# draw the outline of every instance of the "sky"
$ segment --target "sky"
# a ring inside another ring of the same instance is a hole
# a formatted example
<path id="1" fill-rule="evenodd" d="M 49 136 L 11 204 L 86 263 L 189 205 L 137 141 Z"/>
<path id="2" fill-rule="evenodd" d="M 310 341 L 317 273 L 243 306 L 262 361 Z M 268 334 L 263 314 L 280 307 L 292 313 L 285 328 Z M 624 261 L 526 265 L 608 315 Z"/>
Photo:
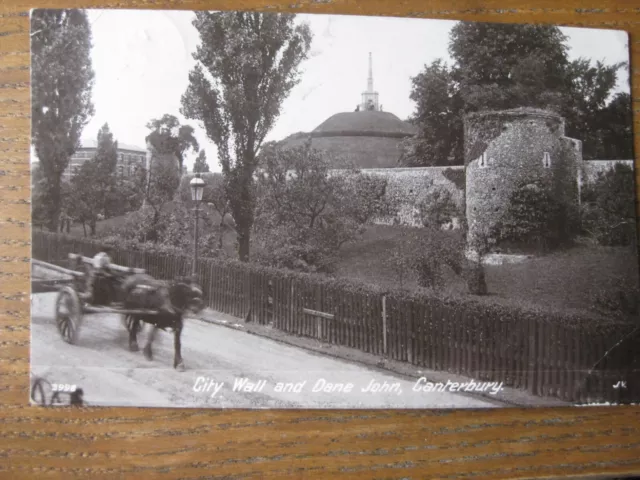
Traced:
<path id="1" fill-rule="evenodd" d="M 283 104 L 280 116 L 266 140 L 279 140 L 295 132 L 312 130 L 330 116 L 338 112 L 353 111 L 360 101 L 360 93 L 366 89 L 369 52 L 373 59 L 374 90 L 378 91 L 382 109 L 405 119 L 414 111 L 414 104 L 409 98 L 412 77 L 438 57 L 450 61 L 447 50 L 449 31 L 456 21 L 339 15 L 299 14 L 297 20 L 309 23 L 313 36 L 309 58 L 301 64 L 302 79 Z M 206 153 L 212 171 L 219 171 L 215 148 L 198 122 L 186 119 L 180 114 L 180 99 L 188 84 L 188 74 L 195 64 L 192 55 L 199 43 L 199 35 L 191 23 L 195 15 L 189 11 L 117 10 L 88 10 L 93 36 L 92 61 L 96 77 L 92 95 L 96 113 L 83 132 L 83 138 L 96 138 L 99 128 L 106 122 L 119 142 L 144 147 L 147 122 L 168 113 L 193 126 L 197 140 Z M 629 60 L 628 35 L 624 31 L 572 28 L 561 28 L 569 38 L 570 58 L 585 57 L 611 63 Z M 628 70 L 621 70 L 617 89 L 629 92 Z M 191 170 L 196 154 L 192 152 L 186 155 L 185 164 Z"/>

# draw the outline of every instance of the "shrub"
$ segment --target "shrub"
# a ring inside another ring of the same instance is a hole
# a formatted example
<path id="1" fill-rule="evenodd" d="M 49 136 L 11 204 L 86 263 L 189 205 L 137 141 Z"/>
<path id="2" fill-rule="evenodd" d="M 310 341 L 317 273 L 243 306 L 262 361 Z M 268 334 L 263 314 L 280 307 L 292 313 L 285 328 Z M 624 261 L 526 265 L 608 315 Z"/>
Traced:
<path id="1" fill-rule="evenodd" d="M 311 273 L 333 273 L 337 261 L 334 249 L 328 247 L 307 236 L 308 232 L 297 230 L 286 225 L 271 225 L 267 228 L 257 228 L 252 240 L 252 247 L 253 251 L 252 260 L 263 265 L 276 268 L 284 268 L 297 271 Z"/>
<path id="2" fill-rule="evenodd" d="M 411 271 L 415 273 L 420 287 L 432 289 L 440 289 L 446 285 L 447 272 L 452 272 L 456 275 L 461 275 L 463 271 L 464 257 L 464 245 L 463 236 L 457 231 L 444 231 L 432 228 L 421 228 L 410 230 L 405 230 L 400 240 L 391 252 L 386 264 L 395 274 L 402 289 Z"/>
<path id="3" fill-rule="evenodd" d="M 426 227 L 439 229 L 448 224 L 453 224 L 454 219 L 461 217 L 461 211 L 454 201 L 451 192 L 443 187 L 438 187 L 434 186 L 426 193 L 425 197 L 420 203 L 418 207 L 422 225 Z"/>
<path id="4" fill-rule="evenodd" d="M 554 199 L 551 192 L 550 185 L 542 181 L 523 182 L 516 187 L 509 200 L 508 206 L 496 225 L 492 237 L 496 239 L 496 244 L 508 247 L 514 245 L 531 247 L 539 251 L 545 251 L 561 243 L 564 237 L 562 233 L 567 215 L 566 208 Z"/>
<path id="5" fill-rule="evenodd" d="M 582 194 L 581 216 L 582 230 L 596 240 L 600 245 L 613 246 L 635 245 L 637 236 L 636 231 L 636 217 L 633 169 L 625 164 L 617 163 L 611 170 L 599 173 L 594 183 L 585 187 Z"/>
<path id="6" fill-rule="evenodd" d="M 417 244 L 414 237 L 417 234 L 407 228 L 400 227 L 401 232 L 393 246 L 388 252 L 388 256 L 384 260 L 385 267 L 391 271 L 400 289 L 404 289 L 406 283 L 415 271 L 416 259 L 420 252 L 416 250 Z"/>
<path id="7" fill-rule="evenodd" d="M 636 279 L 631 279 L 625 276 L 619 276 L 609 285 L 602 285 L 594 299 L 595 309 L 598 313 L 619 318 L 624 318 L 637 317 L 640 312 L 640 294 Z"/>

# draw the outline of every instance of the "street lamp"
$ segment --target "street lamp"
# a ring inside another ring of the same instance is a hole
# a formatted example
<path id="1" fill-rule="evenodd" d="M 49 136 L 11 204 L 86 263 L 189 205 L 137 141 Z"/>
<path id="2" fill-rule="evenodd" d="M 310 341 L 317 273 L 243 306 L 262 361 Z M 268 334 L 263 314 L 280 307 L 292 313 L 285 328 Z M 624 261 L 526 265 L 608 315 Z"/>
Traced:
<path id="1" fill-rule="evenodd" d="M 192 199 L 195 203 L 195 220 L 194 243 L 193 273 L 193 275 L 195 280 L 197 273 L 198 242 L 198 227 L 199 209 L 199 205 L 202 200 L 205 183 L 200 176 L 200 173 L 196 173 L 195 177 L 190 182 L 190 184 Z"/>

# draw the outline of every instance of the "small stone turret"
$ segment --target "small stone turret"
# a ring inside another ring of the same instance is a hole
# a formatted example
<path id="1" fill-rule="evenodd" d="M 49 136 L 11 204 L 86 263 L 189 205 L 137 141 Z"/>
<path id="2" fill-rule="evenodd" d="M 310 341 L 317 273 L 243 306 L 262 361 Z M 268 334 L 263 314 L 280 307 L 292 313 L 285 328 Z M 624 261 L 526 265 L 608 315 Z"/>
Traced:
<path id="1" fill-rule="evenodd" d="M 496 242 L 496 231 L 509 213 L 509 205 L 516 189 L 543 184 L 561 213 L 558 221 L 554 223 L 557 232 L 550 232 L 558 237 L 566 237 L 568 225 L 563 219 L 573 207 L 577 207 L 579 200 L 578 180 L 582 157 L 580 141 L 566 137 L 564 119 L 553 112 L 533 109 L 516 109 L 512 110 L 481 112 L 467 115 L 464 124 L 465 161 L 466 173 L 466 213 L 468 232 L 467 238 L 469 250 L 479 252 Z"/>

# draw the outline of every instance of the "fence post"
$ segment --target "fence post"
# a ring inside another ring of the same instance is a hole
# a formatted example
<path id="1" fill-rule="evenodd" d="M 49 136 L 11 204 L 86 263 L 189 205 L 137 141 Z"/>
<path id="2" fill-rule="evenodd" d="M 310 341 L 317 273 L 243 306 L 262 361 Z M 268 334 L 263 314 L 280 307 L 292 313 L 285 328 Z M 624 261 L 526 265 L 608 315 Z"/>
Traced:
<path id="1" fill-rule="evenodd" d="M 383 343 L 383 355 L 386 356 L 387 354 L 387 325 L 386 302 L 386 295 L 382 295 L 382 321 Z"/>
<path id="2" fill-rule="evenodd" d="M 528 319 L 529 327 L 529 344 L 528 353 L 529 357 L 527 362 L 529 370 L 527 390 L 532 394 L 537 394 L 538 374 L 538 369 L 540 364 L 537 358 L 538 352 L 536 341 L 540 324 L 532 317 Z"/>

